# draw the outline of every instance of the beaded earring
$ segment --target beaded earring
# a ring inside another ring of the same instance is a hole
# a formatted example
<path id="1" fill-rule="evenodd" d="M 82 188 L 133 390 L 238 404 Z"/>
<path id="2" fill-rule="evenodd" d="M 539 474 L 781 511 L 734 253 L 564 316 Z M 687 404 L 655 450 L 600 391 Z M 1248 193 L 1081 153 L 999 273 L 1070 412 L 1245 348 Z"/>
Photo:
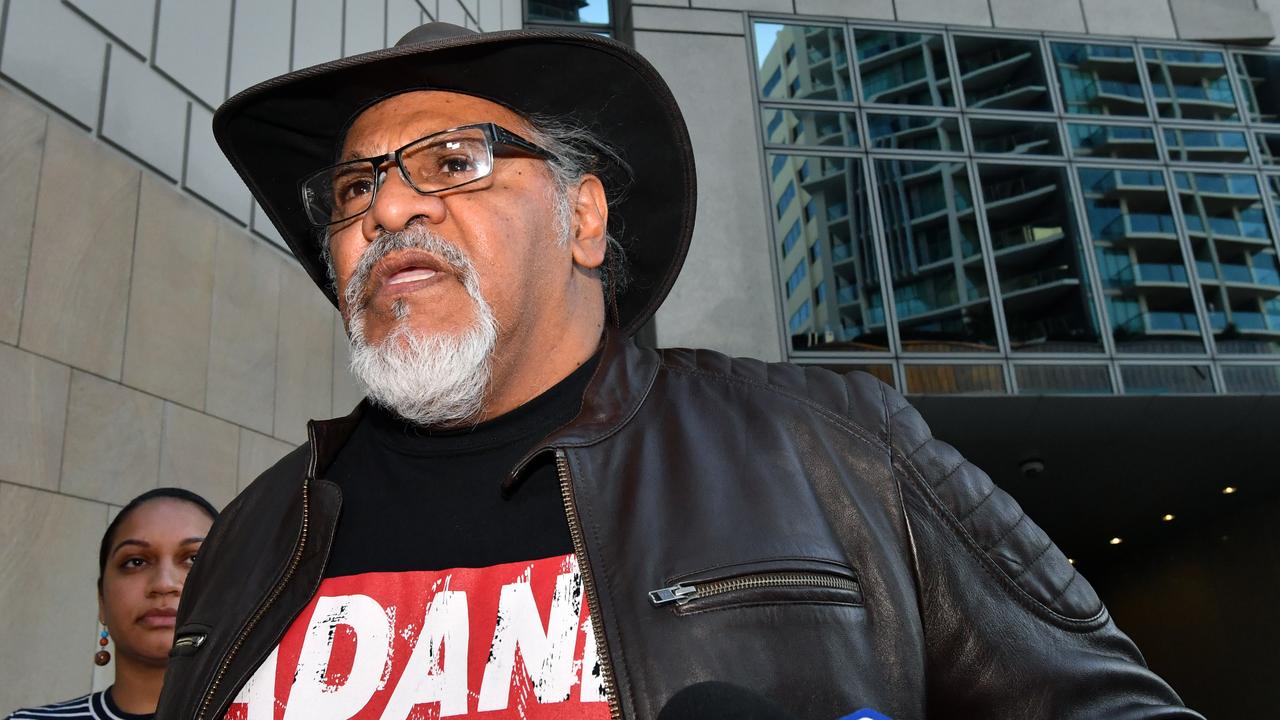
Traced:
<path id="1" fill-rule="evenodd" d="M 94 654 L 94 661 L 97 666 L 105 666 L 111 661 L 111 654 L 106 648 L 109 636 L 108 632 L 104 626 L 100 633 L 98 643 L 100 649 Z"/>

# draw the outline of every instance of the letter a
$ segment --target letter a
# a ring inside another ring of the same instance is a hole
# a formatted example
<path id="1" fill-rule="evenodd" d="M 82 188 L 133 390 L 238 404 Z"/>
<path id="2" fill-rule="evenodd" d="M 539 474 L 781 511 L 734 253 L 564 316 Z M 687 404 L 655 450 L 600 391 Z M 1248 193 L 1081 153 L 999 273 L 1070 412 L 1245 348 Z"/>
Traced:
<path id="1" fill-rule="evenodd" d="M 439 717 L 467 714 L 468 686 L 467 668 L 468 660 L 469 622 L 466 592 L 456 591 L 441 591 L 434 596 L 427 610 L 417 642 L 388 704 L 381 716 L 382 720 L 404 720 L 417 704 L 439 702 Z"/>
<path id="2" fill-rule="evenodd" d="M 555 703 L 567 701 L 576 678 L 573 659 L 581 607 L 580 574 L 575 566 L 572 572 L 558 575 L 553 596 L 548 629 L 544 632 L 540 615 L 528 582 L 516 582 L 503 587 L 500 596 L 497 623 L 482 681 L 478 707 L 480 711 L 504 709 L 508 706 L 515 664 L 515 654 L 518 647 L 530 677 L 535 695 L 540 703 Z"/>

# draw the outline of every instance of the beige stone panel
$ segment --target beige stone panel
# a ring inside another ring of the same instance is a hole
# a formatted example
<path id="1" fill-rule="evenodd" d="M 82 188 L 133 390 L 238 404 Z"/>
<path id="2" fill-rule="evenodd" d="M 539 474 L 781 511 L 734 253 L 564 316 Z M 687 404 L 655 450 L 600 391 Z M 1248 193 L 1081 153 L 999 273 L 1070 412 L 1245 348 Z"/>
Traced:
<path id="1" fill-rule="evenodd" d="M 20 344 L 27 349 L 113 379 L 120 379 L 140 170 L 87 135 L 63 124 L 50 122 L 41 173 Z"/>
<path id="2" fill-rule="evenodd" d="M 65 446 L 62 465 L 61 492 L 123 506 L 144 491 L 157 487 L 163 408 L 163 401 L 127 387 L 81 372 L 72 373 Z"/>
<path id="3" fill-rule="evenodd" d="M 1269 42 L 1272 47 L 1280 46 L 1280 0 L 1257 0 L 1257 9 L 1268 14 L 1273 39 Z"/>
<path id="4" fill-rule="evenodd" d="M 57 490 L 65 425 L 71 371 L 65 366 L 0 343 L 0 395 L 4 406 L 0 413 L 0 479 L 51 490 Z"/>
<path id="5" fill-rule="evenodd" d="M 294 446 L 265 435 L 241 428 L 239 448 L 238 490 L 243 490 L 263 472 L 271 467 L 289 452 L 293 450 Z"/>
<path id="6" fill-rule="evenodd" d="M 280 277 L 280 314 L 276 370 L 274 436 L 299 444 L 306 440 L 306 421 L 329 418 L 332 409 L 333 363 L 332 324 L 333 308 L 308 276 L 296 266 L 282 270 Z"/>
<path id="7" fill-rule="evenodd" d="M 93 673 L 92 655 L 96 650 L 96 607 L 97 547 L 107 522 L 107 509 L 102 504 L 0 482 L 0 609 L 0 646 L 0 714 L 22 707 L 70 699 L 90 691 Z"/>
<path id="8" fill-rule="evenodd" d="M 987 0 L 894 0 L 898 20 L 978 26 L 988 26 L 992 24 L 989 6 Z"/>
<path id="9" fill-rule="evenodd" d="M 216 507 L 222 508 L 236 495 L 237 487 L 239 430 L 235 425 L 172 403 L 165 403 L 159 474 L 159 485 L 186 488 L 204 497 Z"/>
<path id="10" fill-rule="evenodd" d="M 218 222 L 211 211 L 171 186 L 147 174 L 141 182 L 137 229 L 129 304 L 129 318 L 125 349 L 123 377 L 125 383 L 192 407 L 203 408 L 208 367 L 210 320 Z"/>
<path id="11" fill-rule="evenodd" d="M 1126 0 L 1120 3 L 1113 0 L 1080 0 L 1084 11 L 1087 33 L 1157 38 L 1162 37 L 1176 37 L 1176 32 L 1168 0 Z"/>
<path id="12" fill-rule="evenodd" d="M 205 409 L 209 413 L 268 434 L 273 427 L 279 286 L 279 271 L 284 261 L 278 252 L 239 230 L 221 223 L 216 251 L 211 336 Z"/>
<path id="13" fill-rule="evenodd" d="M 1033 29 L 1063 32 L 1083 32 L 1085 28 L 1082 9 L 1079 3 L 1060 0 L 991 0 L 994 25 L 999 28 L 1022 29 Z"/>
<path id="14" fill-rule="evenodd" d="M 335 311 L 333 315 L 334 332 L 333 343 L 334 366 L 333 371 L 333 399 L 332 416 L 337 417 L 347 416 L 364 397 L 364 388 L 350 372 L 350 347 L 341 316 Z"/>
<path id="15" fill-rule="evenodd" d="M 1213 2 L 1206 0 L 1169 0 L 1178 37 L 1185 40 L 1194 40 L 1254 44 L 1270 43 L 1276 36 L 1268 13 L 1255 8 L 1250 0 L 1217 0 Z"/>
<path id="16" fill-rule="evenodd" d="M 0 87 L 0 218 L 5 219 L 0 225 L 0 307 L 0 341 L 17 344 L 36 205 L 39 173 L 43 151 L 47 117 L 30 103 L 6 88 Z"/>
<path id="17" fill-rule="evenodd" d="M 834 15 L 854 19 L 895 19 L 893 0 L 796 0 L 796 11 L 801 14 L 824 15 Z"/>
<path id="18" fill-rule="evenodd" d="M 636 6 L 632 8 L 632 19 L 635 30 L 674 31 L 694 33 L 742 35 L 745 27 L 743 15 L 739 12 L 661 7 Z M 650 54 L 646 55 L 651 61 L 657 59 L 657 55 Z"/>

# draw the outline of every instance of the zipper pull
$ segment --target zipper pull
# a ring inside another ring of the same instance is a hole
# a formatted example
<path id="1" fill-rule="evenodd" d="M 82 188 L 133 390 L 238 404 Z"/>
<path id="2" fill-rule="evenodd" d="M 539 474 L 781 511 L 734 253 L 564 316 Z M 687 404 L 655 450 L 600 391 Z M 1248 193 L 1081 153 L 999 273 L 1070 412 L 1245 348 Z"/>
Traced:
<path id="1" fill-rule="evenodd" d="M 175 648 L 184 648 L 197 649 L 206 641 L 207 634 L 202 633 L 198 634 L 190 634 L 181 636 L 176 639 L 173 644 Z"/>
<path id="2" fill-rule="evenodd" d="M 651 601 L 654 606 L 660 606 L 672 603 L 682 604 L 697 596 L 697 588 L 694 586 L 688 586 L 681 584 L 677 584 L 672 586 L 650 591 L 649 596 Z"/>

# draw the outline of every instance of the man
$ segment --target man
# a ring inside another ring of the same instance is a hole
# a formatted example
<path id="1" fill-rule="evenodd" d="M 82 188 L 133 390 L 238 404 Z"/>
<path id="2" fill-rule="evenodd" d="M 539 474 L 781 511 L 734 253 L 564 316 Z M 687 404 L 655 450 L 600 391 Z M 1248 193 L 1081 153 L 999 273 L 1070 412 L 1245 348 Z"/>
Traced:
<path id="1" fill-rule="evenodd" d="M 1171 689 L 1147 669 L 1090 587 L 1016 504 L 928 429 L 901 396 L 868 376 L 730 359 L 708 351 L 650 351 L 629 340 L 660 303 L 679 271 L 692 231 L 695 180 L 688 136 L 669 90 L 648 63 L 626 47 L 592 35 L 526 31 L 480 34 L 434 23 L 411 32 L 395 47 L 278 77 L 227 101 L 214 120 L 221 145 L 309 272 L 344 314 L 356 370 L 371 395 L 350 417 L 309 424 L 310 442 L 269 470 L 228 507 L 207 540 L 184 597 L 159 717 L 655 717 L 680 690 L 697 686 L 768 702 L 799 718 L 834 718 L 868 707 L 894 718 L 1192 718 Z"/>

